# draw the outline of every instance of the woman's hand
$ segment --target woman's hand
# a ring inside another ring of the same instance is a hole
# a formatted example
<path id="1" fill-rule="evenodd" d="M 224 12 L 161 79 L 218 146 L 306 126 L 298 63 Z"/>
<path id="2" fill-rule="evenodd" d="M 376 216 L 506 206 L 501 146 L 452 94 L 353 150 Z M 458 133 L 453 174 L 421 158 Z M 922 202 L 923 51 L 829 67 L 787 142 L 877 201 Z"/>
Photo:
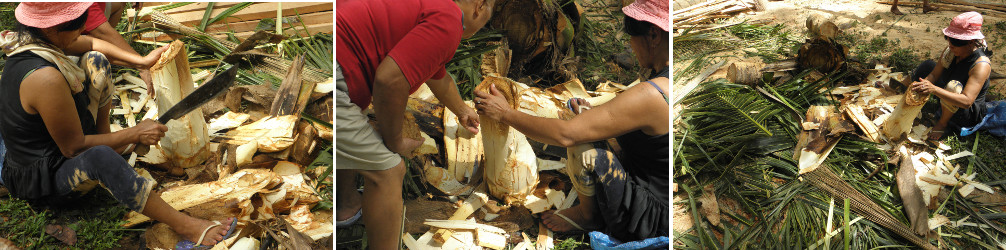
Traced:
<path id="1" fill-rule="evenodd" d="M 146 119 L 133 127 L 136 131 L 136 142 L 146 145 L 151 145 L 155 144 L 163 137 L 168 129 L 165 125 L 161 124 L 154 120 Z"/>
<path id="2" fill-rule="evenodd" d="M 926 94 L 930 94 L 934 92 L 938 87 L 937 87 L 929 81 L 924 78 L 919 78 L 919 80 L 912 83 L 911 86 L 911 90 L 921 93 Z"/>
<path id="3" fill-rule="evenodd" d="M 490 85 L 490 93 L 486 93 L 478 90 L 474 91 L 476 96 L 475 101 L 478 113 L 495 120 L 500 121 L 506 113 L 512 110 L 505 98 L 494 85 Z"/>

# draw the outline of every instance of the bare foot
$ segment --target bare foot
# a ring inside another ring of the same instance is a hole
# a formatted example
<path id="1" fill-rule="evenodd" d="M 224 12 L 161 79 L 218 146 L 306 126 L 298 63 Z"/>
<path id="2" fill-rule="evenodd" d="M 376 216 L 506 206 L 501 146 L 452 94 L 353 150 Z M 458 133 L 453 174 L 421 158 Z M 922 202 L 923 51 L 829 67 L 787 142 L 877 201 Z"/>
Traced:
<path id="1" fill-rule="evenodd" d="M 927 13 L 931 11 L 936 11 L 937 9 L 937 8 L 930 6 L 927 1 L 923 6 L 923 13 Z"/>
<path id="2" fill-rule="evenodd" d="M 184 239 L 195 242 L 201 237 L 204 230 L 208 227 L 212 226 L 206 234 L 202 242 L 197 243 L 201 245 L 211 246 L 216 244 L 223 240 L 223 238 L 230 229 L 231 223 L 234 219 L 230 218 L 226 220 L 220 221 L 221 225 L 213 226 L 214 223 L 210 221 L 189 217 L 190 221 L 185 225 L 189 225 L 182 228 L 175 228 L 174 230 Z"/>
<path id="3" fill-rule="evenodd" d="M 898 15 L 905 15 L 896 7 L 898 6 L 892 6 L 891 11 L 893 14 Z"/>
<path id="4" fill-rule="evenodd" d="M 560 213 L 568 218 L 583 228 L 584 231 L 589 231 L 602 228 L 603 222 L 596 216 L 595 212 L 588 211 L 589 209 L 583 207 L 583 202 L 581 204 L 561 211 Z M 542 214 L 543 223 L 551 230 L 555 232 L 567 232 L 580 230 L 564 219 L 554 214 L 556 210 L 552 210 L 549 212 Z"/>

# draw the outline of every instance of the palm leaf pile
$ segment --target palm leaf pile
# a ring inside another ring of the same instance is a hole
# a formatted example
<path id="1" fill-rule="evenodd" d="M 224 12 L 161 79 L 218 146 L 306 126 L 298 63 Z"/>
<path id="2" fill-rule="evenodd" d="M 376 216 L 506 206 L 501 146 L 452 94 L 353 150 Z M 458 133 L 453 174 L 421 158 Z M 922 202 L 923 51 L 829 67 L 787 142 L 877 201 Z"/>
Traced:
<path id="1" fill-rule="evenodd" d="M 925 248 L 985 249 L 1000 248 L 1006 244 L 1006 231 L 1002 230 L 1003 198 L 1002 173 L 987 165 L 974 154 L 942 145 L 931 147 L 922 142 L 926 129 L 925 125 L 919 125 L 903 140 L 882 139 L 874 141 L 858 124 L 855 129 L 828 134 L 833 146 L 819 166 L 804 166 L 796 154 L 808 144 L 800 133 L 838 126 L 836 122 L 813 123 L 814 110 L 823 109 L 833 121 L 848 122 L 847 108 L 854 103 L 864 106 L 869 120 L 883 121 L 883 114 L 888 113 L 902 96 L 876 90 L 871 80 L 860 86 L 838 86 L 847 72 L 843 70 L 821 77 L 812 77 L 809 70 L 778 82 L 762 82 L 754 86 L 737 84 L 720 79 L 703 83 L 679 102 L 683 108 L 674 128 L 674 181 L 681 192 L 675 195 L 674 248 L 684 249 L 785 248 L 829 248 L 864 249 L 915 246 Z M 915 167 L 909 186 L 916 187 L 926 199 L 922 211 L 928 222 L 920 226 L 933 229 L 924 235 L 913 234 L 914 225 L 905 213 L 908 201 L 902 200 L 898 183 L 898 170 Z M 689 70 L 695 72 L 712 62 L 700 56 Z M 676 84 L 683 85 L 695 75 L 676 72 Z"/>

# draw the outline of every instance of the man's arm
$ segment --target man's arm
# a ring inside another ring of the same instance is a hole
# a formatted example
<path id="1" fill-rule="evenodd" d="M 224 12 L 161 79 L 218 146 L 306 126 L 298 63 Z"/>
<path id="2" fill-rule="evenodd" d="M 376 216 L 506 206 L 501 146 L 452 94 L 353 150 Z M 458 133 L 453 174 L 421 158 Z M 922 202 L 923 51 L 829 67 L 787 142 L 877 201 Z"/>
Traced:
<path id="1" fill-rule="evenodd" d="M 375 80 L 373 84 L 373 104 L 377 120 L 377 130 L 388 149 L 402 155 L 407 155 L 413 149 L 419 146 L 421 142 L 402 137 L 402 124 L 410 85 L 398 65 L 392 57 L 388 56 L 381 62 L 376 71 Z"/>
<path id="2" fill-rule="evenodd" d="M 426 83 L 435 97 L 451 111 L 458 116 L 462 124 L 474 134 L 478 134 L 478 119 L 479 117 L 475 110 L 465 104 L 460 95 L 455 80 L 448 74 L 445 75 L 442 79 L 429 79 Z"/>
<path id="3" fill-rule="evenodd" d="M 120 34 L 113 28 L 109 22 L 104 22 L 98 26 L 98 27 L 91 31 L 89 35 L 97 39 L 105 41 L 131 54 L 139 56 L 141 55 L 137 52 L 136 52 Z M 154 96 L 154 90 L 150 73 L 149 68 L 145 67 L 135 68 L 139 71 L 140 77 L 146 84 L 149 96 Z"/>

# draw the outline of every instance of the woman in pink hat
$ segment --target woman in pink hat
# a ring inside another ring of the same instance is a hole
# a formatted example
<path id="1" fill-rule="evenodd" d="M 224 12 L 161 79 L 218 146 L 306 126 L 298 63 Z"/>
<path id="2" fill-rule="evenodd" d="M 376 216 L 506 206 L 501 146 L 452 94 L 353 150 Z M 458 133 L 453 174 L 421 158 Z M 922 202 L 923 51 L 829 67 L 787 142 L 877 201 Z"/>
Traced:
<path id="1" fill-rule="evenodd" d="M 109 127 L 110 96 L 115 89 L 108 79 L 109 63 L 138 68 L 149 68 L 166 48 L 160 48 L 143 57 L 125 51 L 107 42 L 81 35 L 87 16 L 86 10 L 92 3 L 38 3 L 24 2 L 15 9 L 16 30 L 0 32 L 0 45 L 8 57 L 0 78 L 0 124 L 0 132 L 4 137 L 7 151 L 0 172 L 0 182 L 16 197 L 38 204 L 62 204 L 82 195 L 100 183 L 110 192 L 115 199 L 132 210 L 167 224 L 185 240 L 179 244 L 180 248 L 192 247 L 198 244 L 212 245 L 223 239 L 233 227 L 235 220 L 231 219 L 224 225 L 188 216 L 169 206 L 153 189 L 153 181 L 139 176 L 119 154 L 138 142 L 147 145 L 156 144 L 168 128 L 149 119 L 133 127 L 111 133 Z M 79 65 L 68 60 L 67 55 L 82 56 Z"/>
<path id="2" fill-rule="evenodd" d="M 624 31 L 631 36 L 630 45 L 641 67 L 653 70 L 650 79 L 635 85 L 608 102 L 592 108 L 582 99 L 569 100 L 568 105 L 578 114 L 570 120 L 553 119 L 537 117 L 514 110 L 493 86 L 488 93 L 476 91 L 476 106 L 482 116 L 500 121 L 522 132 L 529 138 L 549 144 L 567 147 L 567 166 L 563 169 L 570 177 L 580 200 L 578 205 L 565 210 L 546 212 L 541 216 L 548 229 L 558 232 L 599 230 L 624 241 L 668 235 L 669 173 L 668 139 L 669 127 L 668 70 L 669 28 L 667 0 L 638 0 L 622 9 L 625 14 Z M 614 137 L 622 149 L 622 155 L 616 155 L 606 148 L 603 141 Z"/>
<path id="3" fill-rule="evenodd" d="M 991 52 L 985 42 L 981 29 L 983 18 L 978 12 L 965 12 L 953 18 L 949 26 L 942 30 L 949 45 L 941 55 L 938 63 L 930 60 L 921 63 L 913 72 L 911 78 L 905 81 L 914 81 L 907 85 L 913 90 L 923 93 L 931 94 L 939 99 L 941 106 L 939 117 L 928 136 L 929 141 L 935 142 L 940 139 L 948 129 L 952 132 L 959 133 L 961 127 L 971 127 L 979 123 L 987 112 L 986 101 L 986 94 L 989 84 L 989 76 L 991 71 L 990 58 Z"/>

